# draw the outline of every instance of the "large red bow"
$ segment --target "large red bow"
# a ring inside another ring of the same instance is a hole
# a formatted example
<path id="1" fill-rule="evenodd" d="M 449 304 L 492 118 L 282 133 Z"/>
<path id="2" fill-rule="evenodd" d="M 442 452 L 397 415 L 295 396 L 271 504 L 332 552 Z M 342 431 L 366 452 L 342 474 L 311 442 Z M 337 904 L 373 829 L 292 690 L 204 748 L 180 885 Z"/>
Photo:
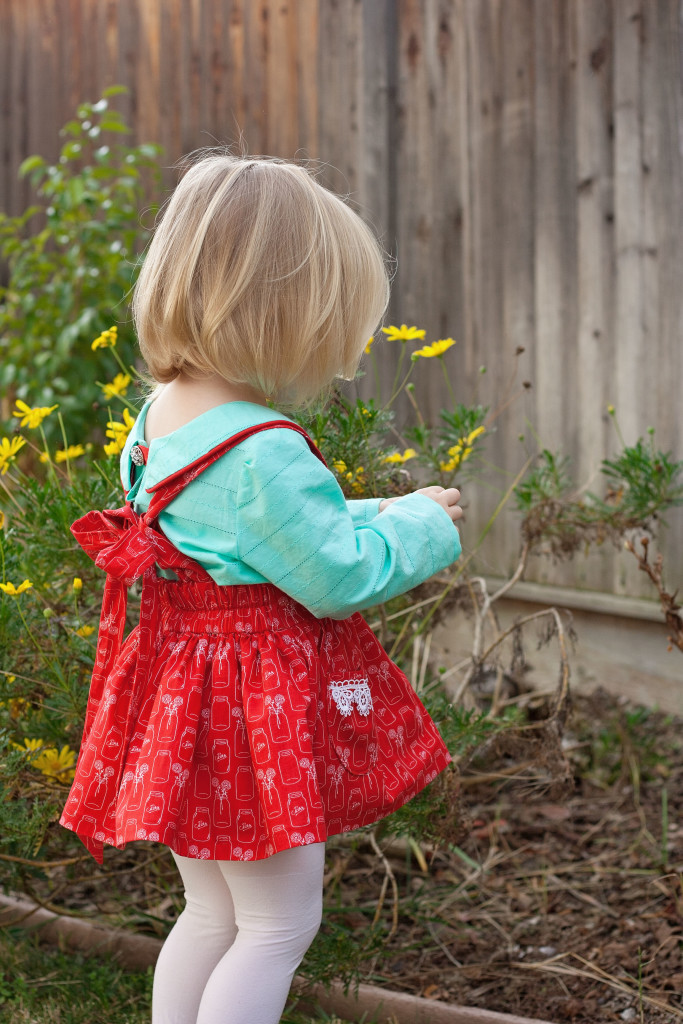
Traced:
<path id="1" fill-rule="evenodd" d="M 137 628 L 137 654 L 131 708 L 135 708 L 138 686 L 152 658 L 154 638 L 158 635 L 159 608 L 156 566 L 175 570 L 190 569 L 203 572 L 196 562 L 184 555 L 155 527 L 149 510 L 145 515 L 137 514 L 129 503 L 116 510 L 91 511 L 74 523 L 71 528 L 74 537 L 96 564 L 107 573 L 103 598 L 95 661 L 82 741 L 86 741 L 101 702 L 105 686 L 121 650 L 126 621 L 128 587 L 142 576 L 140 624 Z M 132 717 L 127 726 L 134 724 Z"/>
<path id="2" fill-rule="evenodd" d="M 185 563 L 188 567 L 195 564 L 185 557 L 169 542 L 167 538 L 150 524 L 147 516 L 139 516 L 129 504 L 115 510 L 91 511 L 73 524 L 71 530 L 79 544 L 100 568 L 127 587 L 132 585 L 155 562 L 167 568 Z"/>

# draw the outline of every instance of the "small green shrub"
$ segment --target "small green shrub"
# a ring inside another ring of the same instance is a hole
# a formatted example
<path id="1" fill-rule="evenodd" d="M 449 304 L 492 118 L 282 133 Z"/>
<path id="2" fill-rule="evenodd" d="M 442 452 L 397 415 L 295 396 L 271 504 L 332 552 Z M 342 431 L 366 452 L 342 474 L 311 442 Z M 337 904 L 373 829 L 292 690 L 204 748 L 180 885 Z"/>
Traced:
<path id="1" fill-rule="evenodd" d="M 122 87 L 112 87 L 95 103 L 83 103 L 61 132 L 65 141 L 55 165 L 36 155 L 24 160 L 19 172 L 36 187 L 38 201 L 17 218 L 0 213 L 0 256 L 9 266 L 9 283 L 0 290 L 0 393 L 46 407 L 58 402 L 71 437 L 90 438 L 91 402 L 103 401 L 94 384 L 108 381 L 109 368 L 101 353 L 85 344 L 114 322 L 120 323 L 119 352 L 126 368 L 134 359 L 134 337 L 127 311 L 128 295 L 136 277 L 138 261 L 150 231 L 141 223 L 140 212 L 151 187 L 158 195 L 160 147 L 149 143 L 129 148 L 120 141 L 130 130 L 110 102 Z M 45 424 L 50 436 L 58 436 L 57 422 Z M 153 208 L 148 205 L 146 217 L 151 221 Z M 1 415 L 10 415 L 7 401 Z"/>

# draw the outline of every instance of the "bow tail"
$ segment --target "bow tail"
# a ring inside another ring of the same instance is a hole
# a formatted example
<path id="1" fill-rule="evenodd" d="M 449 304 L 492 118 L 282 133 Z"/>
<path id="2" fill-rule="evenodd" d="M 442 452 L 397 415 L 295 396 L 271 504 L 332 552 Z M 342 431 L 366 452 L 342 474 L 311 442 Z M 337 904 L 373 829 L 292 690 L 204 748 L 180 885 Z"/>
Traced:
<path id="1" fill-rule="evenodd" d="M 103 696 L 107 680 L 111 673 L 116 659 L 121 648 L 126 619 L 127 597 L 127 586 L 120 580 L 108 574 L 105 583 L 98 636 L 95 663 L 93 669 L 86 712 L 83 739 L 83 745 L 87 738 Z"/>
<path id="2" fill-rule="evenodd" d="M 154 654 L 155 641 L 159 634 L 160 612 L 157 577 L 154 564 L 145 570 L 143 574 L 139 624 L 137 628 L 137 653 L 131 691 L 123 725 L 123 738 L 122 755 L 119 762 L 115 791 L 118 792 L 126 761 L 129 746 L 137 725 L 141 702 L 144 697 L 145 683 L 149 676 L 149 670 Z"/>

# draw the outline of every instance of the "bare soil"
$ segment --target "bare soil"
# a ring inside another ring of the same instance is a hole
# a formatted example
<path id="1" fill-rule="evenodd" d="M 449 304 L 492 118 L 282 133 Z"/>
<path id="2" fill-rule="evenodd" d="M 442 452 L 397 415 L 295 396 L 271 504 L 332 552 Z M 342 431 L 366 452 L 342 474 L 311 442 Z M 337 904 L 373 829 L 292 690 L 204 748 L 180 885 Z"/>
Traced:
<path id="1" fill-rule="evenodd" d="M 683 721 L 673 716 L 635 706 L 600 691 L 588 697 L 575 697 L 562 744 L 573 773 L 573 792 L 562 801 L 534 800 L 471 778 L 467 802 L 473 815 L 472 831 L 456 850 L 431 852 L 426 875 L 411 856 L 389 857 L 398 887 L 398 926 L 389 943 L 390 955 L 367 962 L 371 982 L 429 998 L 570 1024 L 628 1021 L 668 1024 L 683 1019 Z M 368 908 L 377 903 L 383 868 L 372 848 L 353 852 L 341 848 L 331 853 L 338 885 L 341 908 L 331 912 L 345 927 L 368 928 Z M 389 884 L 381 912 L 388 920 L 394 912 Z"/>

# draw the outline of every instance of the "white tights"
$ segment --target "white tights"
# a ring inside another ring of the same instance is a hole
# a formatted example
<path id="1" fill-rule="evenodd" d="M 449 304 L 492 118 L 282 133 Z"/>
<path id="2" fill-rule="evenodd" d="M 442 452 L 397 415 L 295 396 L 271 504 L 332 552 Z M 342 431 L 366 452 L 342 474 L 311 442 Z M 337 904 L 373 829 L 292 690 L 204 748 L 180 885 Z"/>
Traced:
<path id="1" fill-rule="evenodd" d="M 280 1020 L 294 973 L 320 926 L 322 910 L 322 884 L 324 865 L 324 843 L 290 849 L 259 861 L 206 861 L 173 855 L 184 883 L 186 905 L 162 948 L 154 974 L 152 1024 L 277 1024 Z"/>

